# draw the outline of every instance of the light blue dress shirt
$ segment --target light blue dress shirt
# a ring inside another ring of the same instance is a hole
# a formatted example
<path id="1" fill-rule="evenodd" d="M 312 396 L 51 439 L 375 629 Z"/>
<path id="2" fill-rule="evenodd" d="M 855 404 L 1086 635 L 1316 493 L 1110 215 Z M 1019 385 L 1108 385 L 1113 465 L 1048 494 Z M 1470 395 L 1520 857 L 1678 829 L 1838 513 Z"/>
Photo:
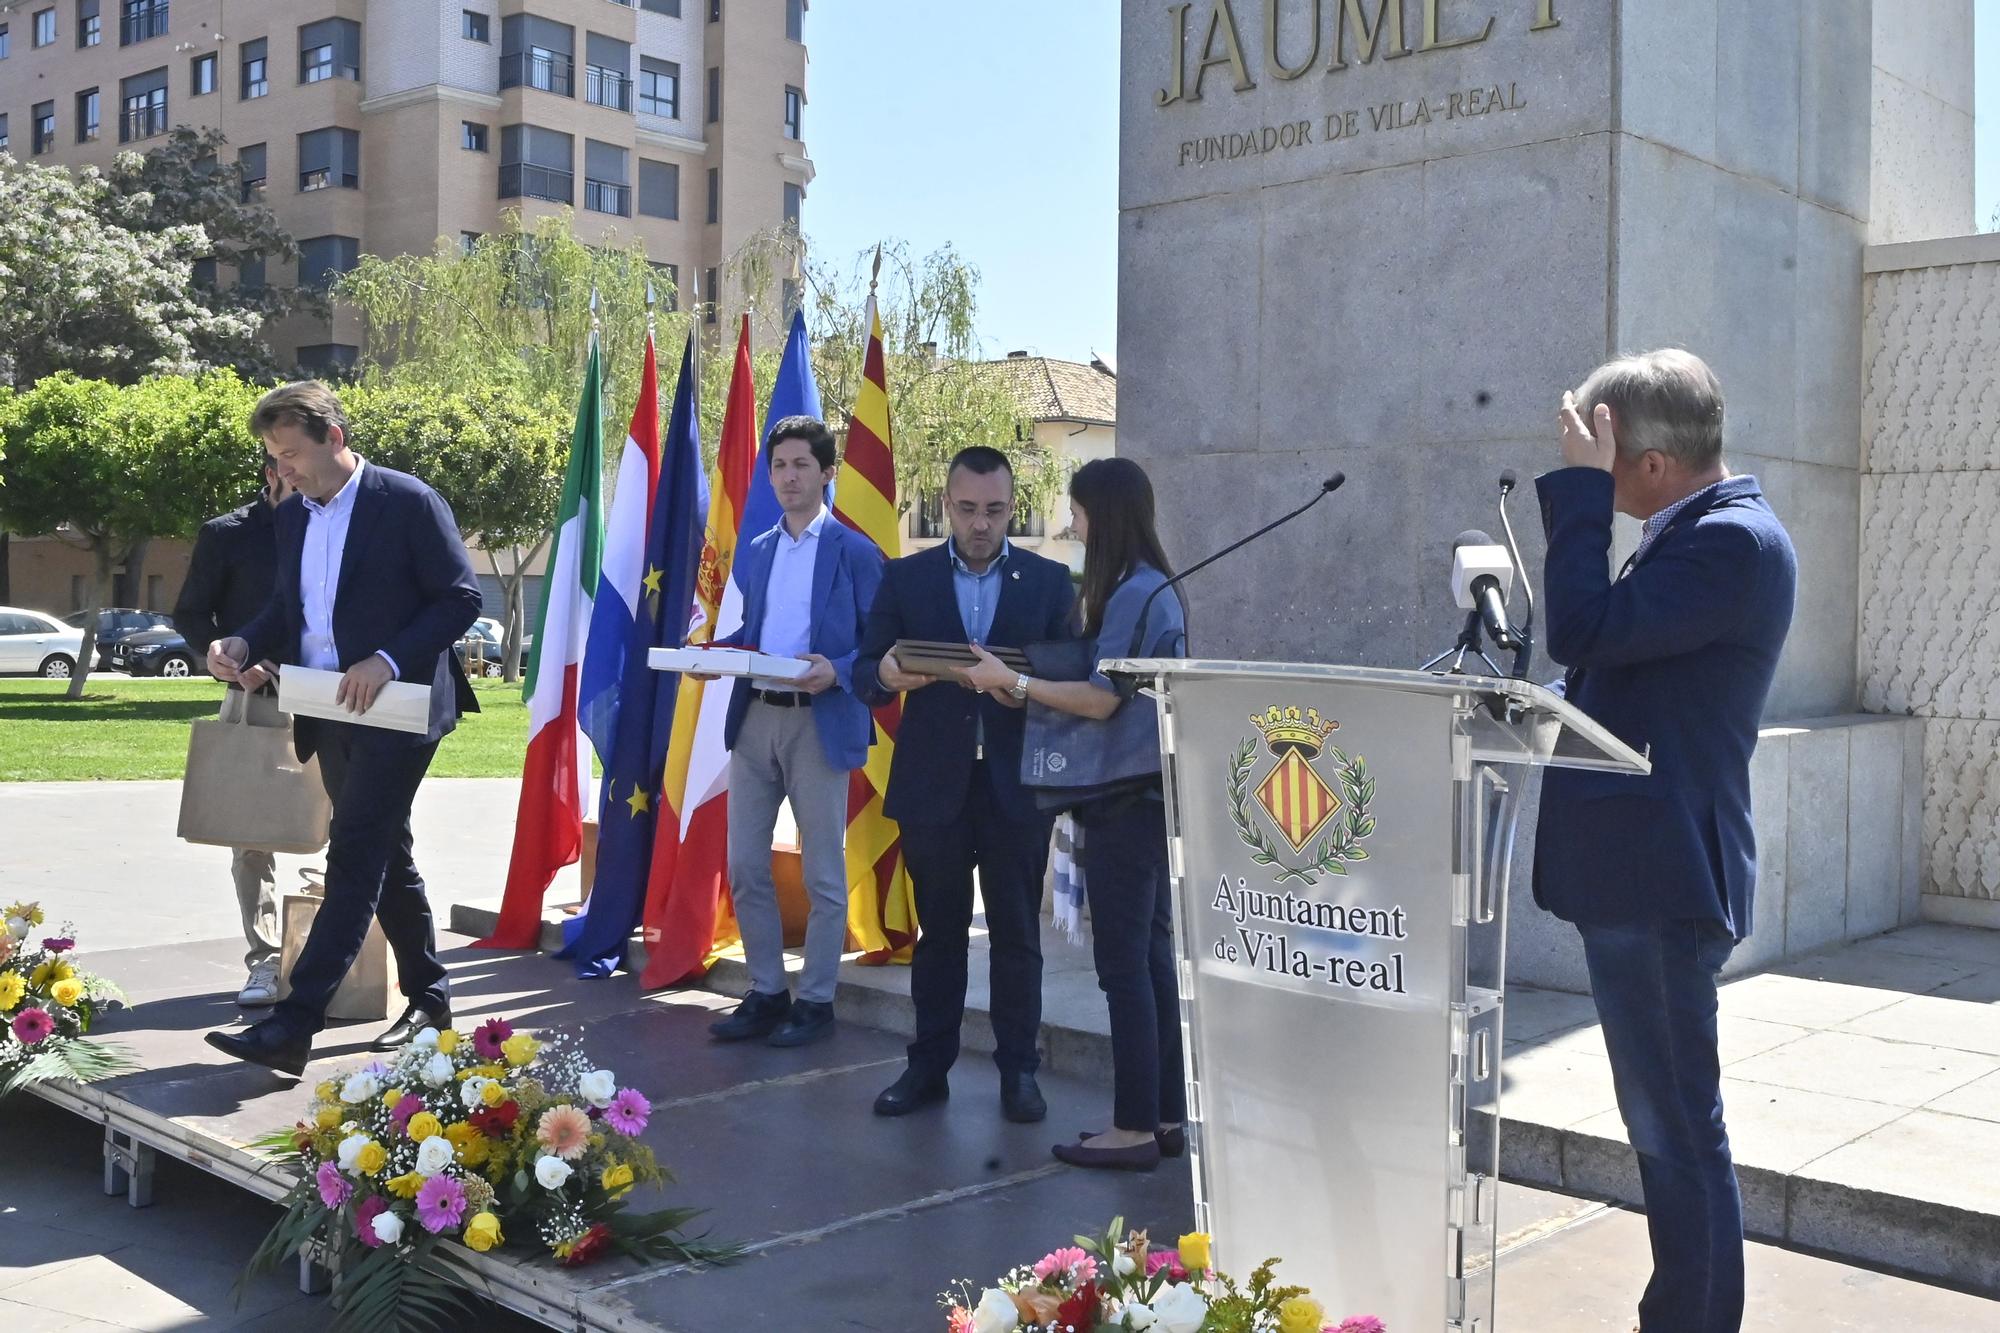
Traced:
<path id="1" fill-rule="evenodd" d="M 983 572 L 974 573 L 959 556 L 953 539 L 947 541 L 953 572 L 954 589 L 963 627 L 969 641 L 984 645 L 990 632 L 1001 591 L 1002 571 L 1012 547 L 1003 540 L 1002 548 Z"/>
<path id="2" fill-rule="evenodd" d="M 794 538 L 781 520 L 778 526 L 775 549 L 767 586 L 763 621 L 754 645 L 761 653 L 802 659 L 810 651 L 812 619 L 812 591 L 821 533 L 830 516 L 824 505 L 798 538 Z M 797 682 L 753 679 L 752 684 L 759 689 L 797 690 Z"/>
<path id="3" fill-rule="evenodd" d="M 299 583 L 302 603 L 301 665 L 322 670 L 341 670 L 332 622 L 345 546 L 365 461 L 358 458 L 356 468 L 339 492 L 324 504 L 301 494 L 308 518 L 302 547 Z M 401 669 L 386 652 L 378 653 L 399 679 Z"/>

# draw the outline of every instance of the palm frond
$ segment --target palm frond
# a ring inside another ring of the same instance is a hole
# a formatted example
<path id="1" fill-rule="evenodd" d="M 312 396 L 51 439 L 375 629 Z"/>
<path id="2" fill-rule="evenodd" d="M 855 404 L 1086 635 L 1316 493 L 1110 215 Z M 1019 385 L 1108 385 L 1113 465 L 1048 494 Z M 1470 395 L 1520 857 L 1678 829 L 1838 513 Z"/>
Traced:
<path id="1" fill-rule="evenodd" d="M 81 1083 L 94 1082 L 137 1070 L 140 1066 L 136 1057 L 123 1046 L 81 1038 L 67 1038 L 45 1042 L 45 1048 L 9 1072 L 0 1083 L 0 1098 L 36 1083 L 60 1079 Z"/>

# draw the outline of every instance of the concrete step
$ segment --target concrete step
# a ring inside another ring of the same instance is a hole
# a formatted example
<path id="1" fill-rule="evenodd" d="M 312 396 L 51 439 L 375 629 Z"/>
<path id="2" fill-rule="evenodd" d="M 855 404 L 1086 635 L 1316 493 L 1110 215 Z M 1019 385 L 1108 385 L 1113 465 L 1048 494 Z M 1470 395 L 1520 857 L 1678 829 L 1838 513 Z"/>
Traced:
<path id="1" fill-rule="evenodd" d="M 1750 1234 L 1832 1256 L 1941 1280 L 2000 1296 L 2000 932 L 1925 924 L 1792 960 L 1723 987 L 1722 1047 L 1726 1104 Z M 1589 997 L 1518 987 L 1508 993 L 1503 1083 L 1502 1174 L 1509 1180 L 1641 1204 L 1636 1163 L 1615 1108 L 1609 1069 Z M 1071 942 L 1045 924 L 1042 1053 L 1047 1070 L 1097 1080 L 1109 1095 L 1110 1047 L 1107 1017 L 1087 943 Z M 841 967 L 835 1002 L 844 1021 L 907 1036 L 915 1026 L 907 967 L 862 965 L 850 957 Z M 963 1042 L 967 1053 L 992 1052 L 982 935 L 976 925 Z M 699 985 L 713 992 L 739 995 L 748 985 L 742 959 L 725 955 Z M 497 919 L 497 905 L 457 903 L 450 914 L 453 931 L 484 936 Z M 542 948 L 559 947 L 562 913 L 552 911 L 543 924 Z M 634 941 L 634 967 L 643 967 L 643 945 Z"/>

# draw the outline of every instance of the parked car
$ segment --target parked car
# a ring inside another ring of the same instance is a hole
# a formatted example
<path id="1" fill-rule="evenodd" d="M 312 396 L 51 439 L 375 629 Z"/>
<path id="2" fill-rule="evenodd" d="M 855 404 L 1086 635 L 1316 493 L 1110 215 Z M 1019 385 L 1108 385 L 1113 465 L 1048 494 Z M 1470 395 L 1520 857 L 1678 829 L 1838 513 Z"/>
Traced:
<path id="1" fill-rule="evenodd" d="M 125 636 L 112 647 L 109 654 L 109 668 L 137 676 L 148 675 L 181 678 L 206 675 L 205 654 L 196 652 L 178 631 L 168 627 L 147 630 Z"/>
<path id="2" fill-rule="evenodd" d="M 160 628 L 172 628 L 169 614 L 133 608 L 104 608 L 99 611 L 95 644 L 97 669 L 110 669 L 110 648 L 131 635 Z M 79 610 L 63 618 L 65 624 L 79 630 L 83 628 L 90 613 Z"/>
<path id="3" fill-rule="evenodd" d="M 504 673 L 504 632 L 498 622 L 490 618 L 482 617 L 475 621 L 454 647 L 461 664 L 469 674 L 477 674 L 489 678 L 500 678 Z"/>
<path id="4" fill-rule="evenodd" d="M 0 607 L 0 673 L 31 674 L 53 679 L 69 679 L 76 669 L 80 658 L 83 635 L 81 628 L 71 628 L 50 615 L 22 608 Z"/>

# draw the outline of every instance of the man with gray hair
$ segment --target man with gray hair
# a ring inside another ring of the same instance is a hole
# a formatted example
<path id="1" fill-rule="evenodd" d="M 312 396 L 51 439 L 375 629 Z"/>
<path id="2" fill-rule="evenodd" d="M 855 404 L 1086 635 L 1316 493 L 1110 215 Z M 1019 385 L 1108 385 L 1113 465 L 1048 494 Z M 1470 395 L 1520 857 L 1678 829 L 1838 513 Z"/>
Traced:
<path id="1" fill-rule="evenodd" d="M 1623 1120 L 1638 1159 L 1655 1268 L 1639 1306 L 1641 1333 L 1737 1333 L 1744 1299 L 1741 1203 L 1723 1117 L 1717 1044 L 1717 975 L 1734 947 L 1751 929 L 1756 865 L 1748 772 L 1759 723 L 1793 614 L 1796 562 L 1791 542 L 1753 477 L 1731 475 L 1723 460 L 1723 396 L 1710 368 L 1687 351 L 1670 349 L 1612 360 L 1563 399 L 1560 418 L 1563 467 L 1536 480 L 1546 532 L 1546 648 L 1566 668 L 1565 697 L 1653 761 L 1645 778 L 1554 768 L 1544 776 L 1534 869 L 1536 903 L 1579 929 Z M 1609 565 L 1614 510 L 1644 521 L 1639 546 L 1615 578 Z"/>

